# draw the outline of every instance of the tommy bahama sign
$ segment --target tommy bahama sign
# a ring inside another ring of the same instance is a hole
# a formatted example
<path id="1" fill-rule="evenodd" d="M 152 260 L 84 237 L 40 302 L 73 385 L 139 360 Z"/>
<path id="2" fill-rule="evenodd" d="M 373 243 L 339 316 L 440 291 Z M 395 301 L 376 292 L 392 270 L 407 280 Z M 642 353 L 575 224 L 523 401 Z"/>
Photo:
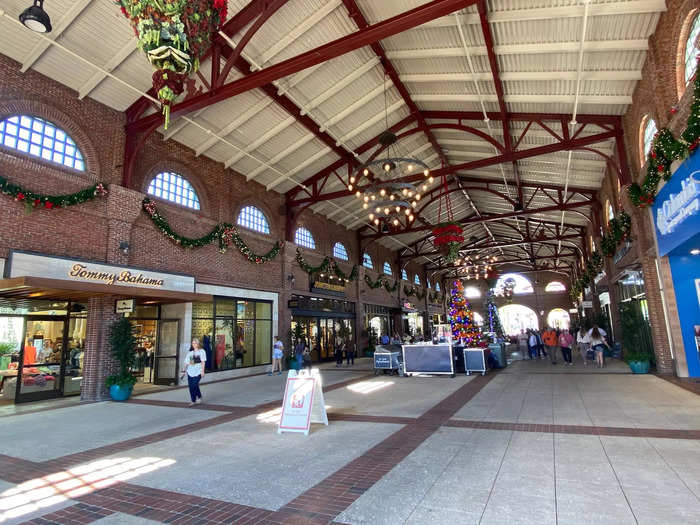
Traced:
<path id="1" fill-rule="evenodd" d="M 182 292 L 195 292 L 195 280 L 193 276 L 159 272 L 120 266 L 111 265 L 98 262 L 79 260 L 18 251 L 12 251 L 8 260 L 7 277 L 17 277 L 30 276 L 74 282 L 95 283 L 111 286 L 146 288 L 157 290 L 162 290 Z"/>
<path id="2" fill-rule="evenodd" d="M 162 288 L 165 283 L 164 279 L 148 278 L 141 273 L 135 274 L 128 270 L 123 270 L 118 273 L 93 270 L 84 264 L 74 264 L 68 272 L 69 277 L 102 282 L 109 285 L 119 284 L 134 285 L 145 285 Z"/>

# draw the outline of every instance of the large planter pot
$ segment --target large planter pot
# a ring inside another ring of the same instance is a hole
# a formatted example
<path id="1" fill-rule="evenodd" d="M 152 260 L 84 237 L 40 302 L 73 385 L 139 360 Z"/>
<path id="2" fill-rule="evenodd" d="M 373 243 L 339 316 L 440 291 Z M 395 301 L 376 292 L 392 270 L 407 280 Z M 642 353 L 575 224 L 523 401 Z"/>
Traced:
<path id="1" fill-rule="evenodd" d="M 112 385 L 109 390 L 111 399 L 114 401 L 122 402 L 128 400 L 133 390 L 133 385 Z"/>
<path id="2" fill-rule="evenodd" d="M 650 366 L 650 361 L 631 361 L 628 363 L 630 368 L 634 374 L 645 374 L 649 372 Z"/>

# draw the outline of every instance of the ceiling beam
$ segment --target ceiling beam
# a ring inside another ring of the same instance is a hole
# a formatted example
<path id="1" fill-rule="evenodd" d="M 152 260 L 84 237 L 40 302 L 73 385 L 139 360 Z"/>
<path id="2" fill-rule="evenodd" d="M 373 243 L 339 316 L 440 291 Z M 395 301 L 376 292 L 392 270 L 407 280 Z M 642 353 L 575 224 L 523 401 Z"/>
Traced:
<path id="1" fill-rule="evenodd" d="M 498 56 L 511 55 L 526 55 L 547 54 L 578 53 L 580 49 L 580 41 L 574 41 L 528 44 L 511 44 L 494 46 L 494 51 Z M 438 48 L 424 48 L 393 50 L 387 52 L 388 58 L 401 60 L 461 57 L 465 51 L 460 47 L 440 47 Z M 603 52 L 648 51 L 648 39 L 628 39 L 626 40 L 611 40 L 589 41 L 584 44 L 584 52 Z M 467 49 L 472 56 L 486 56 L 488 52 L 487 46 L 471 46 Z"/>
<path id="2" fill-rule="evenodd" d="M 543 213 L 566 210 L 572 210 L 593 205 L 595 201 L 589 200 L 575 202 L 561 203 L 550 206 L 546 206 L 538 208 L 529 208 L 519 211 L 515 211 L 497 214 L 482 215 L 482 217 L 472 216 L 461 219 L 457 222 L 464 225 L 474 223 L 488 222 L 511 217 L 523 217 Z M 394 236 L 415 233 L 432 229 L 432 226 L 415 226 L 386 234 L 378 233 L 361 236 L 365 239 L 376 239 L 382 237 Z"/>
<path id="3" fill-rule="evenodd" d="M 468 120 L 483 122 L 483 113 L 479 111 L 449 111 L 427 110 L 422 112 L 427 119 L 440 119 L 469 121 Z M 560 123 L 564 119 L 570 119 L 570 115 L 559 113 L 537 113 L 515 112 L 508 115 L 510 121 L 535 122 L 544 122 L 555 121 Z M 580 124 L 592 124 L 608 128 L 611 126 L 622 129 L 622 121 L 620 116 L 612 115 L 584 114 L 579 114 L 576 121 Z M 499 112 L 488 112 L 487 115 L 490 120 L 501 120 Z"/>
<path id="4" fill-rule="evenodd" d="M 583 17 L 584 5 L 565 5 L 563 6 L 536 8 L 524 8 L 489 12 L 489 20 L 492 24 L 541 20 L 550 20 L 572 18 L 579 18 Z M 661 13 L 666 11 L 666 5 L 665 0 L 634 0 L 595 4 L 590 5 L 589 16 L 602 16 Z M 456 21 L 447 16 L 427 23 L 426 27 L 448 27 L 456 25 Z M 470 25 L 479 25 L 480 21 L 476 13 L 459 14 L 460 23 Z"/>
<path id="5" fill-rule="evenodd" d="M 405 74 L 399 75 L 402 81 L 411 83 L 470 82 L 474 80 L 481 81 L 490 81 L 492 77 L 490 72 L 482 72 L 473 74 L 465 73 L 412 74 Z M 577 77 L 576 71 L 521 71 L 517 72 L 500 72 L 500 81 L 507 82 L 538 81 L 575 81 Z M 641 70 L 618 70 L 602 71 L 593 70 L 582 72 L 581 80 L 608 81 L 636 81 L 642 78 Z"/>
<path id="6" fill-rule="evenodd" d="M 548 154 L 560 151 L 565 151 L 607 140 L 616 136 L 616 131 L 608 131 L 585 137 L 579 137 L 575 139 L 563 139 L 557 142 L 524 150 L 519 150 L 469 162 L 440 168 L 431 172 L 432 176 L 436 178 L 453 173 L 495 165 Z M 327 200 L 350 196 L 354 194 L 346 189 L 325 194 L 316 193 L 309 200 L 303 199 L 292 201 L 288 200 L 288 204 L 295 205 L 305 202 Z M 425 177 L 420 173 L 397 179 L 402 182 L 414 182 Z M 362 190 L 361 186 L 358 190 Z"/>
<path id="7" fill-rule="evenodd" d="M 481 244 L 477 246 L 464 245 L 460 247 L 460 257 L 464 257 L 463 253 L 466 254 L 476 251 L 481 251 L 490 249 L 514 247 L 519 246 L 527 246 L 533 244 L 545 244 L 549 241 L 555 243 L 559 241 L 576 240 L 580 240 L 580 234 L 576 234 L 549 236 L 545 238 L 539 239 L 528 238 L 520 240 L 508 240 L 492 242 L 485 244 Z M 442 256 L 441 252 L 437 250 L 431 250 L 431 251 L 413 254 L 405 256 L 399 257 L 400 261 L 408 260 L 419 257 Z"/>
<path id="8" fill-rule="evenodd" d="M 172 106 L 171 115 L 173 119 L 177 117 L 217 103 L 253 89 L 258 88 L 317 64 L 327 61 L 429 21 L 448 14 L 473 4 L 477 0 L 433 0 L 433 1 L 362 29 L 296 56 L 245 76 L 196 96 L 184 100 Z M 146 130 L 154 124 L 163 122 L 163 116 L 156 113 L 127 124 L 127 132 L 136 132 Z"/>
<path id="9" fill-rule="evenodd" d="M 487 102 L 498 102 L 498 96 L 491 94 L 480 94 L 482 95 L 468 93 L 452 94 L 446 94 L 422 94 L 413 96 L 415 101 L 422 102 L 456 102 L 460 103 L 469 102 L 479 103 L 482 99 Z M 510 103 L 529 103 L 552 104 L 572 104 L 575 98 L 575 94 L 524 94 L 522 95 L 504 95 L 505 102 Z M 628 105 L 632 103 L 632 97 L 627 95 L 579 95 L 579 104 L 604 105 Z"/>

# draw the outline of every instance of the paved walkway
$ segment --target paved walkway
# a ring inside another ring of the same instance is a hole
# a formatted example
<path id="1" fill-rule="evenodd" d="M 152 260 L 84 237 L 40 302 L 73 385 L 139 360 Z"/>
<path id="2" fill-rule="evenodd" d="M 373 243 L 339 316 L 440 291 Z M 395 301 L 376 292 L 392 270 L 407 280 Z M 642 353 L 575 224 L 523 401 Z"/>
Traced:
<path id="1" fill-rule="evenodd" d="M 309 436 L 275 433 L 285 377 L 256 376 L 204 385 L 205 404 L 187 409 L 186 389 L 168 389 L 135 397 L 131 402 L 78 404 L 0 417 L 0 522 L 43 524 L 212 524 L 216 523 L 481 524 L 696 524 L 700 515 L 700 396 L 659 377 L 626 374 L 622 365 L 611 362 L 609 369 L 597 370 L 525 361 L 487 376 L 423 377 L 374 376 L 365 359 L 353 369 L 322 368 L 330 426 L 314 426 Z"/>

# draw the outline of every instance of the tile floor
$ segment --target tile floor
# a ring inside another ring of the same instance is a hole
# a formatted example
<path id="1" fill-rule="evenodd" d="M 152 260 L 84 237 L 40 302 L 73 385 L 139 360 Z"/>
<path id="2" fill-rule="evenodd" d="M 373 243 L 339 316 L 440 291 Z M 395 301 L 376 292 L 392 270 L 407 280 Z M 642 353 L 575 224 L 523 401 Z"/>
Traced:
<path id="1" fill-rule="evenodd" d="M 59 404 L 0 417 L 0 523 L 138 525 L 157 523 L 200 524 L 231 523 L 464 524 L 696 524 L 700 515 L 700 395 L 656 376 L 632 376 L 618 363 L 610 363 L 609 371 L 557 366 L 544 362 L 517 362 L 505 370 L 485 376 L 417 378 L 374 375 L 364 359 L 353 370 L 322 367 L 330 426 L 315 425 L 309 436 L 275 433 L 284 378 L 260 376 L 204 385 L 206 404 L 188 409 L 185 389 L 170 389 L 139 396 L 129 403 Z"/>

